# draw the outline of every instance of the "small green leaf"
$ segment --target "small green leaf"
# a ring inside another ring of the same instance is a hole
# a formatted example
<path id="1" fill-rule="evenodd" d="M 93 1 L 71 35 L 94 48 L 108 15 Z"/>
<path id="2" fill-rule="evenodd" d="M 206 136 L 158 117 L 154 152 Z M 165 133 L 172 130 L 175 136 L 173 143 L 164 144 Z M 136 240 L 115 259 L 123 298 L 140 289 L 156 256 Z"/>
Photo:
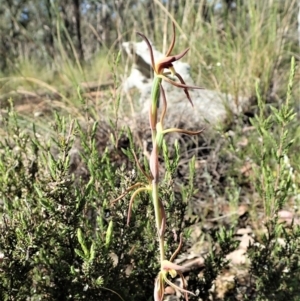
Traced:
<path id="1" fill-rule="evenodd" d="M 104 283 L 104 281 L 102 277 L 100 276 L 96 279 L 95 284 L 98 286 L 102 286 Z"/>
<path id="2" fill-rule="evenodd" d="M 73 265 L 70 267 L 70 271 L 71 275 L 76 275 L 77 274 Z M 76 250 L 75 248 L 75 251 L 77 254 Z M 78 251 L 78 250 L 77 249 L 77 251 Z M 79 252 L 80 252 L 80 251 L 79 250 Z"/>
<path id="3" fill-rule="evenodd" d="M 39 197 L 39 201 L 42 206 L 51 212 L 55 212 L 54 208 L 53 207 L 50 202 L 51 201 L 49 201 L 45 198 L 41 197 L 40 199 Z"/>
<path id="4" fill-rule="evenodd" d="M 95 257 L 95 245 L 96 244 L 92 243 L 90 249 L 90 254 L 89 261 L 93 261 Z"/>
<path id="5" fill-rule="evenodd" d="M 86 245 L 86 243 L 84 239 L 83 234 L 80 228 L 78 228 L 77 233 L 77 237 L 82 249 L 84 253 L 84 257 L 87 258 L 89 258 L 89 251 Z"/>
<path id="6" fill-rule="evenodd" d="M 112 219 L 109 223 L 106 234 L 105 243 L 106 248 L 110 248 L 109 247 L 111 243 L 113 232 L 113 223 Z"/>
<path id="7" fill-rule="evenodd" d="M 74 248 L 76 249 L 74 249 L 76 254 L 80 257 L 85 260 L 86 258 L 84 254 L 81 250 Z"/>

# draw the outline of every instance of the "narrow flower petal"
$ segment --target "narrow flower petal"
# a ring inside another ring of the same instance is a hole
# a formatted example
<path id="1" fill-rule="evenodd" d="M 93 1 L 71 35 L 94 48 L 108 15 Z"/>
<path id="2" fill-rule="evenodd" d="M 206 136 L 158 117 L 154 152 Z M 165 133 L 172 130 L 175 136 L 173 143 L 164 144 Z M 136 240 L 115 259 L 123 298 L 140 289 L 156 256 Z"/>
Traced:
<path id="1" fill-rule="evenodd" d="M 192 292 L 178 286 L 173 283 L 166 277 L 164 277 L 164 281 L 170 286 L 174 288 L 174 289 L 184 293 L 190 294 L 194 296 L 197 296 Z"/>
<path id="2" fill-rule="evenodd" d="M 173 58 L 174 56 L 176 61 L 180 59 L 186 55 L 186 54 L 189 50 L 189 48 L 186 49 L 177 55 L 173 56 Z"/>
<path id="3" fill-rule="evenodd" d="M 139 169 L 148 180 L 150 182 L 153 180 L 151 175 L 148 175 L 144 170 L 140 164 L 140 162 L 139 162 L 135 153 L 133 149 L 132 152 L 136 163 Z"/>
<path id="4" fill-rule="evenodd" d="M 186 286 L 187 286 L 185 279 L 182 273 L 180 272 L 177 273 L 179 274 L 182 281 L 183 289 L 186 290 Z M 184 296 L 186 301 L 188 301 L 188 292 L 184 292 Z M 193 294 L 190 292 L 189 292 L 189 293 Z"/>
<path id="5" fill-rule="evenodd" d="M 163 271 L 167 271 L 172 270 L 179 271 L 184 270 L 184 267 L 183 267 L 172 262 L 168 260 L 163 260 L 161 263 L 161 268 Z"/>
<path id="6" fill-rule="evenodd" d="M 163 120 L 164 120 L 167 108 L 167 102 L 165 92 L 161 84 L 160 89 L 162 98 L 163 106 L 161 115 L 160 120 L 160 122 L 163 126 Z"/>
<path id="7" fill-rule="evenodd" d="M 139 182 L 135 184 L 130 187 L 121 195 L 117 198 L 112 201 L 111 200 L 111 205 L 112 205 L 116 202 L 123 198 L 125 196 L 132 190 L 135 188 L 140 187 L 138 186 L 143 186 L 146 184 Z"/>
<path id="8" fill-rule="evenodd" d="M 170 259 L 170 262 L 174 261 L 174 259 L 175 259 L 177 255 L 180 251 L 183 245 L 183 235 L 184 234 L 180 233 L 180 239 L 179 244 L 177 248 L 173 254 Z"/>
<path id="9" fill-rule="evenodd" d="M 204 130 L 204 129 L 197 131 L 190 131 L 177 128 L 169 128 L 171 129 L 163 130 L 163 134 L 165 134 L 173 132 L 181 133 L 189 135 L 197 135 L 203 132 Z"/>
<path id="10" fill-rule="evenodd" d="M 154 58 L 153 51 L 151 44 L 145 35 L 139 32 L 136 33 L 141 36 L 143 38 L 147 45 L 150 53 L 151 63 L 153 70 L 155 70 L 155 62 Z"/>
<path id="11" fill-rule="evenodd" d="M 186 95 L 188 99 L 192 106 L 193 106 L 193 103 L 191 99 L 189 94 L 188 89 L 204 89 L 201 87 L 189 85 L 186 85 L 182 77 L 177 73 L 175 73 L 176 77 L 180 80 L 181 83 L 176 82 L 173 80 L 169 79 L 166 75 L 168 75 L 168 73 L 165 73 L 158 76 L 162 77 L 161 78 L 173 85 L 180 88 L 183 88 Z"/>
<path id="12" fill-rule="evenodd" d="M 155 69 L 157 73 L 157 74 L 161 74 L 163 70 L 163 69 L 167 69 L 173 67 L 172 63 L 182 58 L 189 50 L 189 48 L 187 48 L 179 54 L 178 55 L 168 56 L 164 57 L 159 60 L 158 61 L 155 65 Z"/>
<path id="13" fill-rule="evenodd" d="M 175 24 L 176 23 L 172 22 L 173 34 L 172 41 L 166 54 L 166 56 L 169 56 L 171 53 L 174 47 L 176 39 Z"/>
<path id="14" fill-rule="evenodd" d="M 175 76 L 180 80 L 181 84 L 185 85 L 186 87 L 185 86 L 184 91 L 186 95 L 192 106 L 193 106 L 193 104 L 188 91 L 188 87 L 182 77 L 179 73 L 175 73 Z M 196 88 L 200 89 L 202 88 L 198 87 Z M 195 89 L 195 88 L 196 87 L 192 88 Z"/>
<path id="15" fill-rule="evenodd" d="M 143 191 L 147 191 L 150 189 L 147 187 L 143 187 L 138 189 L 132 194 L 129 204 L 127 219 L 127 225 L 129 225 L 130 221 L 132 208 L 133 202 L 137 194 Z"/>

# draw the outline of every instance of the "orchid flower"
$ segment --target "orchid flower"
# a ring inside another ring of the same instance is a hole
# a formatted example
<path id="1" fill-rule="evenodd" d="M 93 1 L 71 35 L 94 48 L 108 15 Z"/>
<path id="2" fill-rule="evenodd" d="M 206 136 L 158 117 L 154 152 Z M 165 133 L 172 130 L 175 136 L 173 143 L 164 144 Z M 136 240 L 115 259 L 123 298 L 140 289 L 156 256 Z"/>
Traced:
<path id="1" fill-rule="evenodd" d="M 155 75 L 152 87 L 151 98 L 152 102 L 150 107 L 149 114 L 150 126 L 156 140 L 156 145 L 153 146 L 153 156 L 151 156 L 150 164 L 152 173 L 155 179 L 157 176 L 157 150 L 161 145 L 164 134 L 174 132 L 183 133 L 189 135 L 195 135 L 199 134 L 204 130 L 196 131 L 190 131 L 174 128 L 163 130 L 163 120 L 166 114 L 167 104 L 165 93 L 161 83 L 164 80 L 175 86 L 183 89 L 191 105 L 193 105 L 188 89 L 203 89 L 200 87 L 187 85 L 181 75 L 175 71 L 173 63 L 181 59 L 188 52 L 189 48 L 186 49 L 177 55 L 171 55 L 176 41 L 175 29 L 175 25 L 173 22 L 173 37 L 169 48 L 164 57 L 161 58 L 155 63 L 153 51 L 151 44 L 145 35 L 139 32 L 137 32 L 145 41 L 149 49 L 152 67 Z M 162 96 L 163 104 L 163 110 L 161 116 L 160 121 L 157 120 L 157 111 L 160 95 Z M 168 77 L 169 73 L 175 76 L 179 79 L 180 83 L 173 80 Z M 166 68 L 170 71 L 165 72 Z"/>
<path id="2" fill-rule="evenodd" d="M 151 61 L 151 64 L 155 74 L 155 79 L 160 79 L 156 82 L 160 85 L 162 79 L 177 87 L 182 88 L 191 104 L 192 106 L 193 104 L 189 94 L 188 89 L 203 89 L 200 87 L 187 85 L 181 75 L 175 71 L 173 63 L 179 60 L 186 55 L 189 50 L 189 47 L 177 55 L 171 55 L 175 44 L 176 39 L 175 30 L 175 25 L 173 22 L 173 36 L 172 41 L 167 52 L 164 57 L 155 62 L 154 57 L 153 50 L 151 44 L 145 35 L 139 32 L 136 33 L 143 38 L 147 45 L 149 49 Z M 166 76 L 171 74 L 179 79 L 180 83 L 177 82 Z M 154 85 L 153 86 L 152 94 L 159 93 L 159 88 Z M 164 72 L 165 68 L 169 70 L 168 72 Z M 155 95 L 150 98 L 157 98 Z"/>
<path id="3" fill-rule="evenodd" d="M 188 301 L 188 294 L 194 295 L 195 297 L 195 294 L 190 291 L 186 290 L 186 282 L 182 273 L 183 267 L 172 262 L 175 258 L 180 250 L 182 246 L 182 233 L 180 236 L 180 242 L 178 247 L 172 256 L 170 260 L 163 260 L 161 263 L 161 269 L 155 281 L 154 296 L 155 301 L 162 301 L 164 297 L 165 289 L 165 283 L 176 290 L 177 290 L 183 293 L 186 301 Z M 175 278 L 178 274 L 182 280 L 183 286 L 184 287 L 180 287 L 171 282 L 168 278 L 168 274 L 169 275 L 173 278 Z"/>

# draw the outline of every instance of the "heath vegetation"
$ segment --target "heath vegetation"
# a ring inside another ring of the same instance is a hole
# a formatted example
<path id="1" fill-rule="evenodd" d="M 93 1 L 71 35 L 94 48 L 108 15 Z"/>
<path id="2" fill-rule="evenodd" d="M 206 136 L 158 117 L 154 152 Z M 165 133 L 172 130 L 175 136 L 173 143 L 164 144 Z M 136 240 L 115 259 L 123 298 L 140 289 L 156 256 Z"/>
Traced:
<path id="1" fill-rule="evenodd" d="M 140 1 L 37 1 L 33 0 L 11 1 L 0 0 L 0 75 L 0 301 L 23 300 L 123 300 L 127 301 L 148 300 L 300 300 L 300 245 L 299 102 L 300 98 L 299 71 L 299 7 L 297 1 L 208 1 L 204 0 Z M 182 124 L 165 128 L 170 99 L 160 83 L 165 81 L 186 94 L 182 101 L 193 103 L 189 90 L 204 88 L 231 94 L 238 107 L 240 98 L 249 98 L 249 109 L 237 115 L 229 113 L 226 123 L 215 125 L 203 123 L 193 126 Z M 133 103 L 123 96 L 121 86 L 132 64 L 122 51 L 122 41 L 142 41 L 147 44 L 151 60 L 152 90 L 149 100 L 149 120 L 142 122 L 134 102 L 137 91 L 131 91 Z M 187 85 L 172 64 L 182 59 L 190 64 L 195 86 Z M 150 41 L 166 55 L 160 60 L 155 62 Z"/>

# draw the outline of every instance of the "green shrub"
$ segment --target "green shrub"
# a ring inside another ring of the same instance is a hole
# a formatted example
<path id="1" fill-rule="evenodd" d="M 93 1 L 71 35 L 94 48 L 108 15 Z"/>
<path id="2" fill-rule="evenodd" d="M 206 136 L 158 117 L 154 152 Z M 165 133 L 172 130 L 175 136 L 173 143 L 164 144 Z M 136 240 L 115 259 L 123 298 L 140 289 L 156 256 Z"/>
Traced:
<path id="1" fill-rule="evenodd" d="M 150 194 L 142 192 L 137 196 L 133 207 L 129 226 L 127 225 L 129 201 L 128 188 L 145 181 L 151 169 L 129 130 L 119 130 L 117 120 L 109 125 L 104 123 L 82 123 L 55 114 L 52 131 L 49 137 L 42 136 L 33 124 L 31 131 L 22 125 L 12 106 L 1 122 L 5 133 L 0 142 L 0 253 L 0 284 L 1 300 L 152 300 L 154 282 L 162 263 L 157 259 L 158 242 L 155 215 Z M 296 63 L 292 61 L 291 74 L 285 103 L 278 108 L 270 107 L 270 111 L 266 111 L 266 104 L 257 88 L 259 112 L 251 121 L 256 130 L 253 148 L 248 150 L 255 172 L 252 179 L 253 189 L 260 198 L 264 214 L 263 233 L 256 236 L 256 242 L 250 245 L 247 252 L 250 262 L 248 266 L 248 281 L 242 285 L 237 278 L 236 285 L 223 299 L 230 300 L 298 300 L 300 272 L 299 266 L 300 230 L 296 223 L 288 227 L 279 220 L 280 210 L 291 204 L 299 206 L 297 177 L 288 162 L 299 162 L 289 153 L 293 148 L 293 125 L 296 117 L 291 106 L 292 86 Z M 197 188 L 194 181 L 195 171 L 195 160 L 190 160 L 189 180 L 181 186 L 179 194 L 174 191 L 174 183 L 180 155 L 179 144 L 169 145 L 159 139 L 154 139 L 161 147 L 165 171 L 160 183 L 160 196 L 165 206 L 165 219 L 168 223 L 165 232 L 164 253 L 168 259 L 178 246 L 178 238 L 183 233 L 188 238 L 189 228 L 193 223 L 185 218 L 189 203 Z M 222 270 L 229 266 L 225 256 L 238 245 L 234 240 L 236 222 L 232 227 L 222 228 L 209 234 L 212 242 L 210 251 L 205 257 L 205 267 L 200 277 L 198 268 L 189 273 L 188 288 L 197 294 L 189 300 L 219 299 L 212 296 L 210 290 L 215 280 Z M 114 139 L 107 139 L 112 132 Z"/>
<path id="2" fill-rule="evenodd" d="M 127 227 L 128 198 L 112 203 L 115 198 L 130 185 L 144 176 L 135 168 L 131 169 L 127 167 L 135 165 L 131 150 L 135 148 L 130 131 L 122 139 L 128 144 L 124 150 L 128 157 L 108 143 L 107 147 L 101 151 L 97 143 L 97 136 L 107 129 L 108 125 L 92 124 L 85 129 L 77 122 L 55 115 L 53 133 L 49 139 L 39 135 L 33 125 L 32 132 L 20 126 L 16 113 L 12 108 L 3 122 L 6 134 L 1 141 L 0 186 L 1 212 L 0 234 L 1 265 L 0 284 L 1 300 L 150 300 L 153 292 L 153 284 L 159 266 L 155 255 L 157 248 L 153 211 L 147 195 L 141 194 L 133 211 L 131 222 L 134 226 Z M 172 238 L 172 228 L 179 234 L 185 225 L 184 218 L 187 204 L 178 201 L 170 184 L 163 188 L 169 201 L 167 211 L 168 218 L 172 216 L 172 222 L 169 232 L 167 253 L 169 254 L 177 248 L 177 244 Z M 170 166 L 170 180 L 178 162 L 179 151 L 174 159 L 168 161 L 166 149 L 165 154 Z M 121 155 L 125 163 L 120 164 L 114 160 Z M 187 191 L 194 188 L 182 187 Z"/>

